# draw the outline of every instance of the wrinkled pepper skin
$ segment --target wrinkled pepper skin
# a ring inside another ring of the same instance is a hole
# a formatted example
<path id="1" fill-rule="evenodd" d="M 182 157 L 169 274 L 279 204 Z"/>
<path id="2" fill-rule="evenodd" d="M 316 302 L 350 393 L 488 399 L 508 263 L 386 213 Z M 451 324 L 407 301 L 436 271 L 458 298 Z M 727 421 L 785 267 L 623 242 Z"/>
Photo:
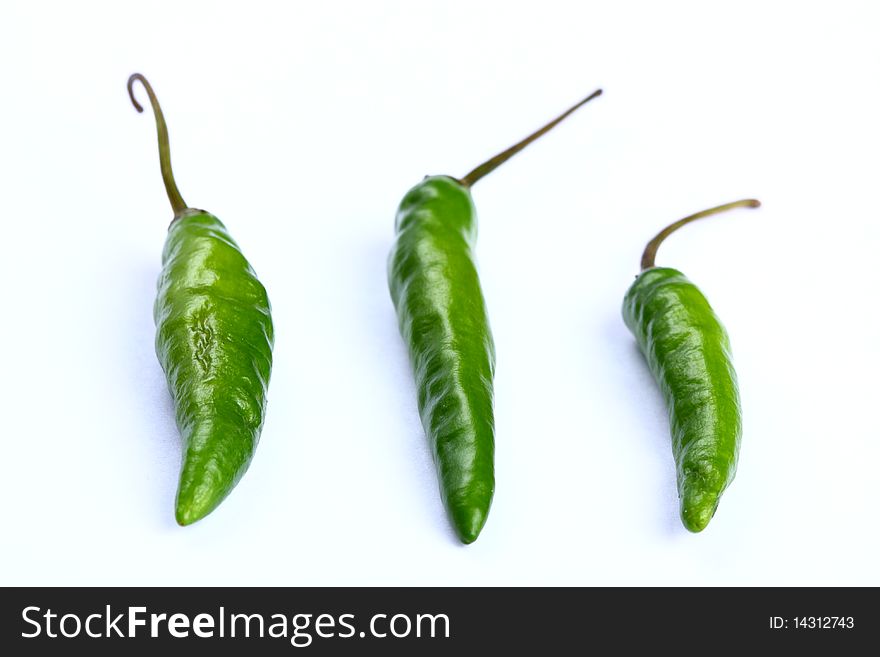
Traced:
<path id="1" fill-rule="evenodd" d="M 662 391 L 669 411 L 673 452 L 676 465 L 681 518 L 686 528 L 693 532 L 703 531 L 716 511 L 722 493 L 734 478 L 741 439 L 741 412 L 736 375 L 732 364 L 728 335 L 703 294 L 680 272 L 674 269 L 654 267 L 643 271 L 627 292 L 623 306 L 624 321 L 635 337 Z"/>
<path id="2" fill-rule="evenodd" d="M 397 238 L 389 257 L 389 285 L 403 339 L 408 346 L 415 377 L 420 415 L 433 452 L 443 501 L 460 540 L 468 545 L 477 538 L 487 518 L 494 491 L 494 423 L 493 408 L 494 346 L 473 254 L 477 234 L 476 213 L 469 189 L 451 177 L 436 176 L 425 179 L 406 194 L 396 215 Z"/>
<path id="3" fill-rule="evenodd" d="M 222 223 L 208 212 L 186 209 L 170 226 L 164 250 L 154 313 L 157 329 L 156 350 L 172 395 L 184 449 L 175 516 L 180 525 L 190 524 L 210 513 L 229 493 L 248 468 L 258 442 L 263 422 L 272 361 L 273 329 L 267 292 Z"/>

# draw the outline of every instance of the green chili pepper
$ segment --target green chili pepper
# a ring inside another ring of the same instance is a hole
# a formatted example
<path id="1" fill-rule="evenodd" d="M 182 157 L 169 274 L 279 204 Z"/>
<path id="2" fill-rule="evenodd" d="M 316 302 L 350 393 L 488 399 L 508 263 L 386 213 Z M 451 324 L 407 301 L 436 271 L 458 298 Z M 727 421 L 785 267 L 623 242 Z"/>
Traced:
<path id="1" fill-rule="evenodd" d="M 493 408 L 494 346 L 473 254 L 477 234 L 476 215 L 470 189 L 476 182 L 554 127 L 586 102 L 602 93 L 598 90 L 528 137 L 474 169 L 460 180 L 446 176 L 428 176 L 405 195 L 396 215 L 397 238 L 389 256 L 388 275 L 391 294 L 398 316 L 401 333 L 408 347 L 415 375 L 420 415 L 432 449 L 440 483 L 441 495 L 461 542 L 473 543 L 485 524 L 494 491 L 494 425 Z"/>
<path id="2" fill-rule="evenodd" d="M 670 225 L 653 238 L 644 251 L 641 264 L 642 272 L 627 292 L 623 305 L 623 319 L 633 333 L 663 393 L 669 412 L 682 522 L 692 532 L 702 531 L 713 517 L 723 492 L 734 478 L 741 440 L 741 410 L 736 377 L 732 363 L 728 336 L 720 321 L 699 289 L 676 269 L 655 267 L 654 260 L 658 247 L 667 236 L 692 221 L 734 208 L 761 206 L 757 200 L 747 199 L 714 208 L 689 216 Z"/>
<path id="3" fill-rule="evenodd" d="M 146 89 L 156 118 L 162 176 L 174 213 L 163 252 L 154 316 L 157 328 L 156 352 L 166 375 L 175 406 L 177 424 L 182 435 L 184 449 L 175 513 L 178 524 L 188 525 L 206 516 L 228 495 L 246 471 L 253 456 L 263 424 L 272 359 L 273 329 L 267 292 L 223 224 L 210 213 L 188 207 L 177 189 L 171 167 L 168 134 L 161 108 L 148 81 L 138 73 L 128 79 L 128 92 L 138 113 L 143 110 L 133 95 L 133 82 L 140 81 Z"/>

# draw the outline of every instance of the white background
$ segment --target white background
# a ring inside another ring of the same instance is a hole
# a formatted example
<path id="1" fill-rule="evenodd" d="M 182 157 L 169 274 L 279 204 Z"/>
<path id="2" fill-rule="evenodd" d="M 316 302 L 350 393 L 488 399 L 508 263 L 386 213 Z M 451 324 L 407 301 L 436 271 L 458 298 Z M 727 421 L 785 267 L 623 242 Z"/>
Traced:
<path id="1" fill-rule="evenodd" d="M 872 2 L 594 3 L 488 2 L 8 3 L 0 11 L 0 215 L 2 219 L 2 441 L 0 581 L 4 584 L 400 584 L 404 585 L 879 584 L 877 291 L 880 212 L 880 14 Z M 154 353 L 152 307 L 169 209 L 159 175 L 153 120 L 131 108 L 124 84 L 134 70 L 149 76 L 166 111 L 177 178 L 185 200 L 224 219 L 270 292 L 277 337 L 267 421 L 251 470 L 222 506 L 197 526 L 177 527 L 172 514 L 181 447 L 164 378 Z M 475 187 L 481 276 L 496 341 L 497 489 L 490 520 L 474 546 L 458 545 L 444 514 L 386 281 L 385 267 L 398 200 L 425 174 L 461 175 L 601 85 L 606 93 Z M 705 533 L 689 535 L 679 522 L 667 418 L 660 395 L 619 315 L 622 297 L 636 273 L 643 244 L 661 227 L 685 214 L 748 195 L 765 205 L 694 224 L 665 243 L 657 263 L 680 268 L 703 289 L 731 333 L 744 407 L 744 434 L 739 473 Z"/>

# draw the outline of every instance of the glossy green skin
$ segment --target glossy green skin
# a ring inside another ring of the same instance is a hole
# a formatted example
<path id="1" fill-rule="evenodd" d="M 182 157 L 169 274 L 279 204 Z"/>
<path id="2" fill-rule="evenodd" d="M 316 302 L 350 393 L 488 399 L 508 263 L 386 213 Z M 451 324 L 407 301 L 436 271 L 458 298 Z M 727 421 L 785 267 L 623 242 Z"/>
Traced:
<path id="1" fill-rule="evenodd" d="M 157 329 L 156 351 L 167 378 L 175 406 L 177 423 L 183 440 L 184 452 L 176 504 L 176 519 L 182 525 L 193 523 L 208 514 L 225 498 L 246 471 L 253 456 L 263 424 L 272 359 L 273 329 L 267 292 L 221 222 L 207 212 L 188 209 L 171 224 L 166 241 L 154 312 Z"/>
<path id="2" fill-rule="evenodd" d="M 406 194 L 396 216 L 397 239 L 389 256 L 389 284 L 403 338 L 408 346 L 413 367 L 422 422 L 431 445 L 439 477 L 441 495 L 458 535 L 465 544 L 475 541 L 486 521 L 494 492 L 494 423 L 493 408 L 494 346 L 473 255 L 477 231 L 475 210 L 469 190 L 450 177 L 427 177 Z"/>
<path id="3" fill-rule="evenodd" d="M 676 463 L 682 522 L 689 531 L 698 532 L 705 528 L 714 514 L 722 493 L 734 478 L 741 439 L 741 408 L 727 333 L 701 291 L 678 270 L 667 268 L 651 268 L 641 273 L 627 293 L 623 305 L 623 318 L 633 333 L 664 395 L 669 412 L 674 457 Z"/>

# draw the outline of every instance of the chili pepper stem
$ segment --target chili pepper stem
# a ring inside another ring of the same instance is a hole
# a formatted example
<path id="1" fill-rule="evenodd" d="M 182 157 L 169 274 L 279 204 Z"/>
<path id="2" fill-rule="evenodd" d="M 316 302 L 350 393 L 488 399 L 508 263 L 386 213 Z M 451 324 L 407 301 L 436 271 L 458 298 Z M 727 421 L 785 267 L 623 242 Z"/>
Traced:
<path id="1" fill-rule="evenodd" d="M 671 224 L 658 233 L 647 245 L 642 255 L 641 266 L 642 271 L 653 268 L 657 251 L 662 242 L 671 234 L 683 226 L 696 220 L 737 208 L 757 208 L 761 206 L 760 200 L 752 199 L 744 199 L 715 207 L 690 215 Z"/>
<path id="2" fill-rule="evenodd" d="M 591 94 L 568 109 L 557 117 L 517 143 L 478 166 L 461 178 L 458 183 L 466 187 L 471 187 L 482 178 L 493 171 L 519 152 L 551 130 L 586 103 L 602 94 L 602 89 L 598 89 Z"/>
<path id="3" fill-rule="evenodd" d="M 156 96 L 148 80 L 141 73 L 133 73 L 128 80 L 127 87 L 130 98 L 135 108 L 140 113 L 144 109 L 136 99 L 133 92 L 133 85 L 135 81 L 140 81 L 146 90 L 154 113 L 158 135 L 161 173 L 168 197 L 175 215 L 175 219 L 179 218 L 182 213 L 188 207 L 181 195 L 175 182 L 171 165 L 169 139 L 168 132 L 164 116 Z"/>

